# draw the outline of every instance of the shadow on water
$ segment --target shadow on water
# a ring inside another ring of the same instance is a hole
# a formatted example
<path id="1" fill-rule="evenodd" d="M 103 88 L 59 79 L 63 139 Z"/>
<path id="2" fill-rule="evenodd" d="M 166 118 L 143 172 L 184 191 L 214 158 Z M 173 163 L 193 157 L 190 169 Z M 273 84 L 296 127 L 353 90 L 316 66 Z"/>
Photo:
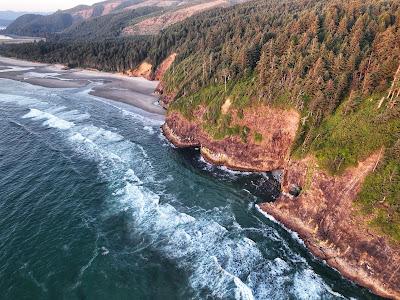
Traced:
<path id="1" fill-rule="evenodd" d="M 259 173 L 251 172 L 245 172 L 231 171 L 224 167 L 215 166 L 208 163 L 201 158 L 200 151 L 194 148 L 188 148 L 184 149 L 176 149 L 182 159 L 183 164 L 194 173 L 200 176 L 210 178 L 221 182 L 226 185 L 233 187 L 237 189 L 246 191 L 253 196 L 255 203 L 268 202 L 274 201 L 280 194 L 279 172 L 274 173 L 270 172 Z"/>

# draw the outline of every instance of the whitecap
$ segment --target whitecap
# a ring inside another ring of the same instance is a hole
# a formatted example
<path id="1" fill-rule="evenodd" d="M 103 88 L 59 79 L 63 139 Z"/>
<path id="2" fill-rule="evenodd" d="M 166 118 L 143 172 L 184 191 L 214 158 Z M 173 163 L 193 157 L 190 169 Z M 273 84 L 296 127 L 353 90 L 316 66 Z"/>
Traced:
<path id="1" fill-rule="evenodd" d="M 44 126 L 61 129 L 62 130 L 66 130 L 71 128 L 76 125 L 72 122 L 67 121 L 47 112 L 32 108 L 29 113 L 25 114 L 22 118 L 26 119 L 41 120 L 45 120 L 43 123 Z"/>
<path id="2" fill-rule="evenodd" d="M 154 134 L 154 130 L 153 127 L 149 126 L 144 126 L 143 129 L 151 135 Z"/>
<path id="3" fill-rule="evenodd" d="M 79 111 L 69 110 L 64 107 L 53 107 L 46 111 L 32 109 L 23 118 L 35 120 L 46 120 L 42 124 L 46 126 L 62 121 L 67 122 L 63 134 L 71 145 L 71 149 L 86 158 L 95 161 L 99 170 L 99 175 L 107 182 L 111 197 L 107 200 L 112 214 L 125 210 L 132 216 L 130 230 L 143 238 L 146 245 L 173 263 L 188 274 L 190 287 L 198 297 L 204 296 L 203 291 L 211 297 L 225 299 L 229 298 L 244 299 L 281 299 L 291 295 L 301 298 L 314 293 L 320 296 L 326 294 L 329 289 L 320 278 L 308 270 L 306 262 L 299 262 L 299 273 L 293 274 L 293 267 L 283 260 L 278 258 L 269 260 L 265 258 L 255 242 L 241 234 L 242 229 L 235 219 L 231 208 L 226 210 L 233 215 L 227 217 L 229 222 L 223 223 L 218 216 L 226 213 L 225 209 L 222 213 L 218 210 L 202 211 L 196 214 L 181 210 L 166 202 L 162 195 L 149 188 L 154 171 L 145 148 L 126 139 L 114 129 L 110 130 L 89 124 L 76 124 L 69 121 L 81 115 Z M 92 258 L 81 268 L 75 288 L 79 285 L 84 272 L 98 255 L 96 246 Z M 108 249 L 100 248 L 102 256 L 108 254 Z M 310 286 L 309 291 L 304 291 L 304 284 Z M 235 234 L 231 234 L 234 227 Z"/>

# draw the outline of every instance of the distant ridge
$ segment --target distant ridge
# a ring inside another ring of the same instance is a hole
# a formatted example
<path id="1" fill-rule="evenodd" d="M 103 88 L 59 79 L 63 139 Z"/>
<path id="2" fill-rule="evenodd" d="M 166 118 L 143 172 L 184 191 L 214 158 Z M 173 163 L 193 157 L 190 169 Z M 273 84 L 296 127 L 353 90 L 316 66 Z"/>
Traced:
<path id="1" fill-rule="evenodd" d="M 79 5 L 66 10 L 59 10 L 51 15 L 33 14 L 18 15 L 14 22 L 10 24 L 5 31 L 6 34 L 10 34 L 30 36 L 51 37 L 55 34 L 61 34 L 61 39 L 64 32 L 65 31 L 67 37 L 72 39 L 86 37 L 86 33 L 95 30 L 94 36 L 102 36 L 105 32 L 107 37 L 157 34 L 161 30 L 171 25 L 184 20 L 189 17 L 204 11 L 214 9 L 220 7 L 225 7 L 240 3 L 250 1 L 248 0 L 173 0 L 169 1 L 161 0 L 108 0 L 90 5 Z M 102 25 L 106 26 L 108 31 L 102 29 Z"/>

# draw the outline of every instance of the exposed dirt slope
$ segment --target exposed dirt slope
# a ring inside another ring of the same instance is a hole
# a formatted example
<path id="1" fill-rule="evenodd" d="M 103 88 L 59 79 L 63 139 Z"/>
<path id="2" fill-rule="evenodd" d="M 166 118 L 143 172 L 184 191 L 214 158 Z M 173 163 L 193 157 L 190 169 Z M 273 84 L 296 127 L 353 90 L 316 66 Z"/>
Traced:
<path id="1" fill-rule="evenodd" d="M 145 61 L 138 66 L 138 67 L 134 69 L 125 71 L 124 74 L 125 74 L 132 77 L 142 77 L 147 79 L 150 80 L 152 79 L 152 65 L 149 63 Z"/>
<path id="2" fill-rule="evenodd" d="M 121 0 L 118 0 L 114 1 L 108 2 L 104 4 L 103 9 L 102 16 L 107 15 L 114 11 L 123 1 Z"/>
<path id="3" fill-rule="evenodd" d="M 140 3 L 134 4 L 125 8 L 124 10 L 130 10 L 139 8 L 144 7 L 150 6 L 165 7 L 176 6 L 182 4 L 184 4 L 185 1 L 179 0 L 146 0 Z"/>
<path id="4" fill-rule="evenodd" d="M 171 66 L 175 60 L 177 55 L 177 53 L 173 53 L 167 57 L 160 65 L 157 69 L 154 76 L 156 81 L 162 80 L 163 77 L 166 72 Z"/>

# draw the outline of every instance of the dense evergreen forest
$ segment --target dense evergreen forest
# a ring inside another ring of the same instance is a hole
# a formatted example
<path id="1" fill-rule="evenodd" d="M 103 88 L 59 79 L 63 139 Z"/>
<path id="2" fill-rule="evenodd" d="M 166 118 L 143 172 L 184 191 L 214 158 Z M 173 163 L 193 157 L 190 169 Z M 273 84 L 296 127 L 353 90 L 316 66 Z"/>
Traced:
<path id="1" fill-rule="evenodd" d="M 36 44 L 3 46 L 0 51 L 4 55 L 55 63 L 59 62 L 81 67 L 91 67 L 108 71 L 120 71 L 132 68 L 145 59 L 152 63 L 154 68 L 173 51 L 178 53 L 177 61 L 164 78 L 165 91 L 176 95 L 177 100 L 172 104 L 171 109 L 178 110 L 189 118 L 198 105 L 207 106 L 206 129 L 216 138 L 222 138 L 236 133 L 230 116 L 221 114 L 221 107 L 227 96 L 231 98 L 234 106 L 239 112 L 249 106 L 265 104 L 296 109 L 302 114 L 302 122 L 293 151 L 293 156 L 300 158 L 312 152 L 324 168 L 333 174 L 339 174 L 351 165 L 384 147 L 385 158 L 374 173 L 369 176 L 360 195 L 360 203 L 365 212 L 374 212 L 376 216 L 373 225 L 400 241 L 400 107 L 395 101 L 386 98 L 400 63 L 400 3 L 396 0 L 356 0 L 352 1 L 338 0 L 257 0 L 245 4 L 227 8 L 220 8 L 200 14 L 168 28 L 157 36 L 89 41 L 58 41 L 54 39 Z"/>
<path id="2" fill-rule="evenodd" d="M 36 14 L 27 14 L 20 17 L 7 27 L 4 33 L 13 34 L 21 36 L 48 37 L 55 33 L 60 32 L 73 24 L 73 17 L 69 14 L 60 12 L 50 15 L 45 16 Z"/>
<path id="3" fill-rule="evenodd" d="M 117 72 L 133 68 L 141 61 L 147 58 L 148 53 L 152 43 L 146 37 L 129 37 L 131 38 L 111 39 L 88 41 L 73 41 L 41 42 L 22 45 L 12 45 L 5 47 L 0 47 L 0 54 L 26 59 L 51 63 L 62 63 L 73 68 L 77 67 L 92 68 L 110 72 Z"/>

